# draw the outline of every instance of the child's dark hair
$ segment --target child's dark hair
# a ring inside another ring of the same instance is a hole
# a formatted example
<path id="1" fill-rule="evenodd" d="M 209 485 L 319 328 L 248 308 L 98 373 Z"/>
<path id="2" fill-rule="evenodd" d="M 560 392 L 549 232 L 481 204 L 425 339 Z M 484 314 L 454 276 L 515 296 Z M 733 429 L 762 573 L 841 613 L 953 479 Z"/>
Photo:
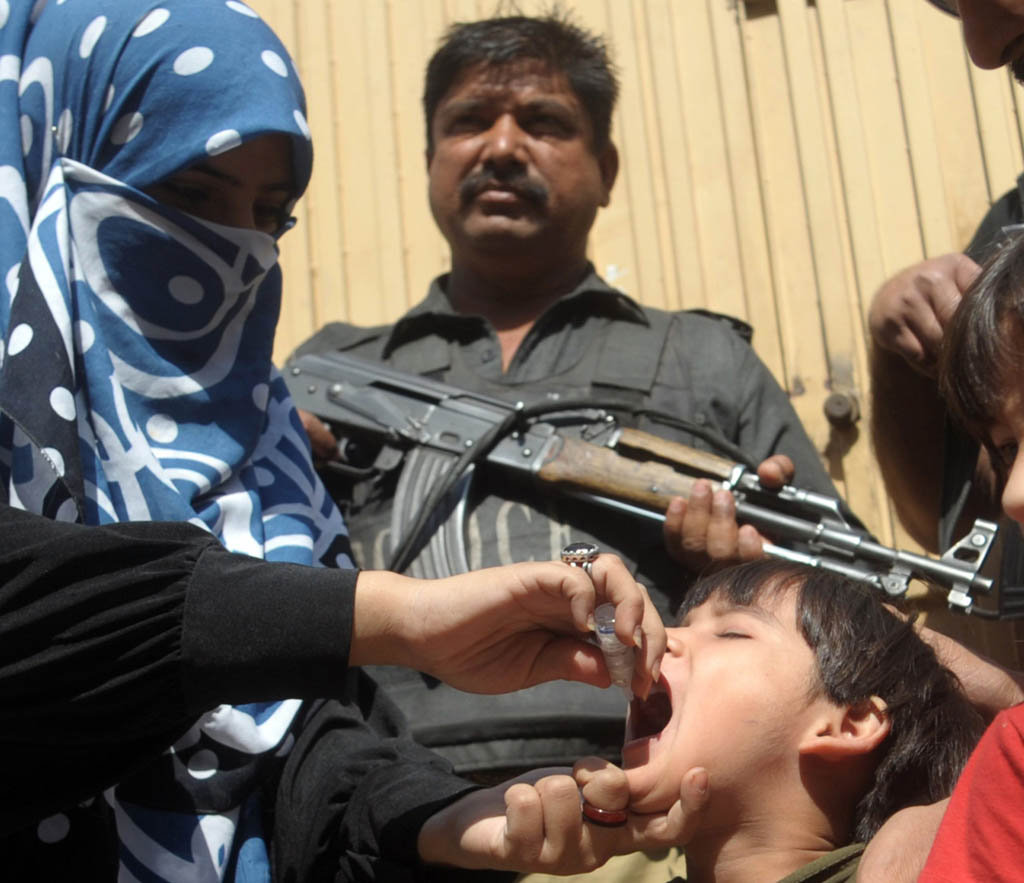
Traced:
<path id="1" fill-rule="evenodd" d="M 892 730 L 876 751 L 877 764 L 869 790 L 858 803 L 854 818 L 856 840 L 867 841 L 895 811 L 908 806 L 932 803 L 949 796 L 964 764 L 984 730 L 984 721 L 967 700 L 956 677 L 939 662 L 932 648 L 918 636 L 913 626 L 885 607 L 878 592 L 840 575 L 794 563 L 769 559 L 727 569 L 698 581 L 688 593 L 679 612 L 680 618 L 715 594 L 738 606 L 754 606 L 791 590 L 796 590 L 797 627 L 816 656 L 818 683 L 813 686 L 837 705 L 854 705 L 876 695 L 886 703 Z"/>
<path id="2" fill-rule="evenodd" d="M 951 416 L 972 435 L 989 446 L 988 429 L 998 418 L 1004 404 L 1006 386 L 1024 366 L 1024 234 L 1016 234 L 1005 242 L 992 256 L 969 288 L 946 329 L 939 364 L 939 388 Z M 993 455 L 993 465 L 1000 469 L 999 457 Z"/>
<path id="3" fill-rule="evenodd" d="M 611 117 L 618 94 L 618 79 L 604 40 L 573 23 L 567 14 L 555 8 L 546 15 L 535 17 L 513 14 L 451 25 L 442 39 L 441 44 L 428 63 L 422 100 L 426 122 L 428 153 L 433 150 L 432 123 L 436 109 L 444 96 L 465 72 L 478 67 L 498 71 L 514 67 L 523 62 L 536 62 L 551 72 L 563 74 L 588 115 L 592 125 L 594 152 L 603 151 L 610 139 Z"/>

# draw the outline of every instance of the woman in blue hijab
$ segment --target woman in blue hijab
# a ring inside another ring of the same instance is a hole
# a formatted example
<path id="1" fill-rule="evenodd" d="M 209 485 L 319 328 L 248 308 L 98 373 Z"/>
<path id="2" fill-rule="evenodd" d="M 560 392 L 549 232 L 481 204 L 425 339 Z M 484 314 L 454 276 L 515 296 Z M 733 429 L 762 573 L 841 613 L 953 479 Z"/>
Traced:
<path id="1" fill-rule="evenodd" d="M 302 89 L 288 53 L 256 13 L 234 0 L 0 0 L 0 500 L 58 519 L 98 524 L 132 520 L 190 521 L 210 530 L 228 549 L 271 560 L 350 567 L 342 519 L 312 469 L 304 433 L 270 354 L 282 295 L 275 239 L 290 226 L 289 211 L 307 185 L 313 160 Z M 269 879 L 260 826 L 259 786 L 286 740 L 300 702 L 214 708 L 155 764 L 102 796 L 81 814 L 111 812 L 116 822 L 122 876 L 150 880 Z M 78 818 L 62 813 L 38 826 L 40 839 L 53 844 L 75 836 Z"/>

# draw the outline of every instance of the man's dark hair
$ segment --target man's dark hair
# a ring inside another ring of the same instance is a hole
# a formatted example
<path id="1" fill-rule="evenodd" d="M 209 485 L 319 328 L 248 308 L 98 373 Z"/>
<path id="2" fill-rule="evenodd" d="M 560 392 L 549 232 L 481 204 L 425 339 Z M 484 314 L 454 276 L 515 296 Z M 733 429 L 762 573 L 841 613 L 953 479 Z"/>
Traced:
<path id="1" fill-rule="evenodd" d="M 939 363 L 939 387 L 951 416 L 971 434 L 988 445 L 988 429 L 999 417 L 1005 403 L 1005 390 L 1024 367 L 1024 234 L 1017 234 L 1010 238 L 992 255 L 965 294 L 946 331 Z M 1001 460 L 990 449 L 997 472 L 1002 468 Z"/>
<path id="2" fill-rule="evenodd" d="M 679 613 L 680 618 L 715 594 L 736 606 L 756 606 L 796 589 L 796 626 L 816 656 L 818 683 L 810 685 L 815 695 L 824 695 L 836 705 L 855 705 L 876 695 L 886 703 L 891 725 L 890 733 L 876 751 L 877 764 L 868 792 L 859 800 L 854 817 L 856 840 L 866 842 L 892 813 L 907 806 L 933 803 L 949 796 L 966 760 L 983 732 L 984 722 L 966 698 L 956 677 L 939 662 L 932 648 L 917 635 L 911 620 L 904 620 L 885 607 L 878 592 L 835 573 L 785 561 L 765 560 L 733 567 L 702 579 L 688 592 Z"/>
<path id="3" fill-rule="evenodd" d="M 567 13 L 554 10 L 545 16 L 504 15 L 478 21 L 454 24 L 448 29 L 427 66 L 423 100 L 426 123 L 428 152 L 433 150 L 432 123 L 436 109 L 443 98 L 463 74 L 475 68 L 501 69 L 513 67 L 525 61 L 537 62 L 551 72 L 563 74 L 588 115 L 592 125 L 595 152 L 603 151 L 610 139 L 611 119 L 618 93 L 618 79 L 604 39 L 588 32 L 571 21 Z"/>

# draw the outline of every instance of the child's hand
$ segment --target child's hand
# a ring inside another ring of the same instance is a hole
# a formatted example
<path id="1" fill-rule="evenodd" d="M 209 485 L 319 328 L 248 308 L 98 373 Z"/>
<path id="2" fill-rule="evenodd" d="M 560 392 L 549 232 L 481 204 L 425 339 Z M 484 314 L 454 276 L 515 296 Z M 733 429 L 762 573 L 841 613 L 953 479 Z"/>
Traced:
<path id="1" fill-rule="evenodd" d="M 590 805 L 606 811 L 627 809 L 627 820 L 624 826 L 615 829 L 628 835 L 625 848 L 616 849 L 607 856 L 669 846 L 682 846 L 689 842 L 696 828 L 700 813 L 708 801 L 708 773 L 700 766 L 687 771 L 680 783 L 680 799 L 665 812 L 645 814 L 628 811 L 628 786 L 625 772 L 604 759 L 589 756 L 577 762 L 573 770 L 574 778 L 580 787 L 582 798 Z"/>
<path id="2" fill-rule="evenodd" d="M 707 798 L 707 775 L 703 769 L 693 770 L 684 777 L 680 802 L 665 813 L 646 815 L 629 813 L 623 826 L 607 827 L 584 821 L 581 811 L 581 791 L 586 802 L 603 810 L 622 810 L 629 799 L 624 772 L 602 760 L 591 757 L 578 763 L 572 772 L 564 768 L 537 770 L 496 787 L 471 793 L 432 816 L 422 827 L 417 844 L 422 861 L 463 867 L 566 874 L 587 872 L 600 866 L 612 855 L 688 842 L 700 810 Z"/>

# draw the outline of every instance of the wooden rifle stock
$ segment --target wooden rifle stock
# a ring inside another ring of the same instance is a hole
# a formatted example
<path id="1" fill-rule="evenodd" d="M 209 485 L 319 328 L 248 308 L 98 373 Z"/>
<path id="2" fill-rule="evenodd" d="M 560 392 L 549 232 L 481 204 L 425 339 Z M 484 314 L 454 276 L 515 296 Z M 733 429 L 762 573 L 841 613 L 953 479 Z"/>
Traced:
<path id="1" fill-rule="evenodd" d="M 562 488 L 571 488 L 630 502 L 662 512 L 666 509 L 671 498 L 676 496 L 689 497 L 697 478 L 677 471 L 666 464 L 654 461 L 641 461 L 626 457 L 609 448 L 582 441 L 563 435 L 554 439 L 536 476 L 542 481 Z"/>

